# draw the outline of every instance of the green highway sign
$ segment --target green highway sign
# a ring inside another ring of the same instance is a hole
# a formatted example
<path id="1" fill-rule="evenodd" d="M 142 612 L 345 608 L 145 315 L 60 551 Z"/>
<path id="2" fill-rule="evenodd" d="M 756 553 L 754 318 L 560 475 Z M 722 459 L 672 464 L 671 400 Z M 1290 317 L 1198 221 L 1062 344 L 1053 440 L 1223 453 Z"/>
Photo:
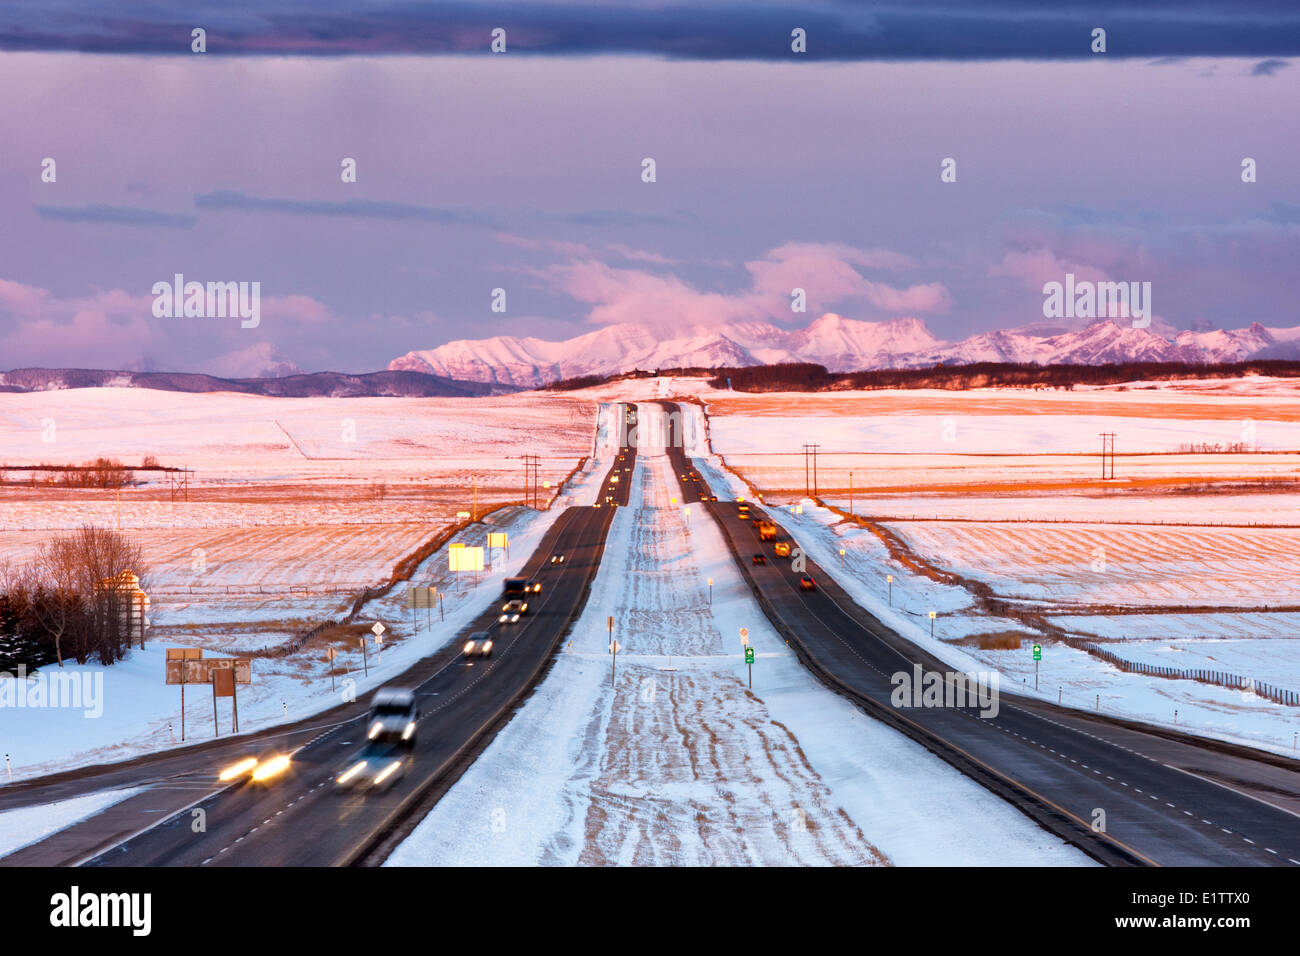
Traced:
<path id="1" fill-rule="evenodd" d="M 1033 657 L 1033 661 L 1041 661 L 1041 645 L 1036 643 L 1032 647 Z"/>
<path id="2" fill-rule="evenodd" d="M 746 647 L 745 652 L 745 661 L 748 665 L 754 663 L 754 651 L 752 647 Z"/>

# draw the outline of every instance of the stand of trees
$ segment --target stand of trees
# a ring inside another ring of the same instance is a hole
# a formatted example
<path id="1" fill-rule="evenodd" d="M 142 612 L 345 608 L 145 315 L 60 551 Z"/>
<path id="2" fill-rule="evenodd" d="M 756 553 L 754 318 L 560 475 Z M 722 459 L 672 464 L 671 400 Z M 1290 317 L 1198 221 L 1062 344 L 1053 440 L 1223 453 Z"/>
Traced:
<path id="1" fill-rule="evenodd" d="M 107 666 L 123 658 L 132 640 L 140 638 L 140 611 L 132 606 L 134 595 L 115 584 L 123 571 L 135 572 L 143 586 L 147 571 L 141 547 L 115 531 L 85 524 L 78 531 L 46 541 L 32 561 L 25 566 L 0 565 L 0 669 L 11 670 L 21 662 L 30 668 L 72 659 L 81 665 L 93 660 Z"/>
<path id="2" fill-rule="evenodd" d="M 986 387 L 1052 387 L 1070 389 L 1077 385 L 1101 385 L 1196 378 L 1234 378 L 1249 374 L 1276 377 L 1300 377 L 1300 362 L 1285 360 L 1257 360 L 1209 365 L 1175 362 L 1131 362 L 1096 365 L 1044 365 L 1001 363 L 976 363 L 961 365 L 941 365 L 928 368 L 890 369 L 838 373 L 812 363 L 784 364 L 718 370 L 709 383 L 718 388 L 726 388 L 729 380 L 733 390 L 750 392 L 894 389 L 940 389 L 961 390 Z"/>

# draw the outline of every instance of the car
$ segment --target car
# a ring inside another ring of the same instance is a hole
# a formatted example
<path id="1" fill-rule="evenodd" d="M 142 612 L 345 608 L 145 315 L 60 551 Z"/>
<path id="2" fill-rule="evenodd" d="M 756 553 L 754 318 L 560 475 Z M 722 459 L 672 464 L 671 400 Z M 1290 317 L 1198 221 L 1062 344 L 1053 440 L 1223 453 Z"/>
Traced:
<path id="1" fill-rule="evenodd" d="M 774 546 L 775 553 L 777 556 L 786 557 L 790 556 L 791 550 L 790 543 L 783 541 L 777 541 Z"/>
<path id="2" fill-rule="evenodd" d="M 756 517 L 751 518 L 751 523 L 752 527 L 758 528 L 761 524 L 761 520 Z"/>
<path id="3" fill-rule="evenodd" d="M 253 784 L 267 784 L 289 769 L 291 762 L 290 754 L 280 753 L 260 759 L 255 768 L 251 771 L 249 779 Z"/>
<path id="4" fill-rule="evenodd" d="M 803 575 L 800 579 L 800 584 L 801 590 L 808 591 L 816 591 L 816 584 L 814 580 L 811 576 Z"/>
<path id="5" fill-rule="evenodd" d="M 478 656 L 485 657 L 490 656 L 493 646 L 493 642 L 488 632 L 481 631 L 470 634 L 463 648 L 463 653 L 468 657 Z"/>
<path id="6" fill-rule="evenodd" d="M 565 559 L 565 554 L 555 554 L 551 556 L 550 563 L 554 565 L 555 564 L 560 564 L 564 563 Z"/>
<path id="7" fill-rule="evenodd" d="M 528 607 L 527 602 L 518 599 L 514 599 L 505 603 L 502 607 L 502 612 L 498 619 L 498 623 L 517 623 L 521 617 L 527 613 Z"/>
<path id="8" fill-rule="evenodd" d="M 271 753 L 256 757 L 249 756 L 225 767 L 219 772 L 219 780 L 223 783 L 231 783 L 242 779 L 264 785 L 290 768 L 290 756 L 282 753 Z"/>
<path id="9" fill-rule="evenodd" d="M 767 565 L 766 556 L 761 553 L 753 553 L 751 560 L 753 565 Z"/>
<path id="10" fill-rule="evenodd" d="M 394 743 L 382 741 L 371 741 L 348 761 L 342 773 L 334 779 L 336 790 L 386 790 L 403 777 L 412 761 L 412 755 L 408 750 Z"/>
<path id="11" fill-rule="evenodd" d="M 715 502 L 719 500 L 716 495 L 708 495 L 706 500 Z"/>
<path id="12" fill-rule="evenodd" d="M 414 745 L 419 716 L 419 712 L 413 690 L 402 688 L 381 688 L 374 693 L 367 725 L 367 738 L 372 741 L 396 741 L 409 746 Z"/>

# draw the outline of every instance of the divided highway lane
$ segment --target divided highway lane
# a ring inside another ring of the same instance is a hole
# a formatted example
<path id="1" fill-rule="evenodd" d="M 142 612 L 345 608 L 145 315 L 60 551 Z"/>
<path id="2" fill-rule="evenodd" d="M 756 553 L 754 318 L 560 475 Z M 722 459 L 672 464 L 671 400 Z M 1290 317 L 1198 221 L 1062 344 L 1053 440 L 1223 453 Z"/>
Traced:
<path id="1" fill-rule="evenodd" d="M 607 502 L 626 505 L 635 450 L 624 448 L 603 479 L 595 507 L 572 507 L 560 515 L 521 574 L 544 582 L 542 591 L 529 600 L 530 610 L 517 625 L 498 625 L 499 601 L 495 598 L 467 630 L 491 630 L 495 642 L 492 657 L 467 659 L 460 652 L 462 637 L 389 684 L 415 687 L 422 715 L 411 770 L 385 794 L 337 794 L 332 782 L 350 757 L 364 745 L 367 694 L 356 704 L 329 712 L 337 720 L 322 720 L 298 732 L 293 742 L 300 743 L 288 772 L 264 784 L 247 782 L 221 788 L 137 835 L 97 832 L 92 817 L 80 842 L 93 848 L 86 865 L 334 865 L 378 863 L 457 778 L 508 719 L 547 669 L 565 632 L 581 611 L 600 561 L 614 510 Z M 41 854 L 42 843 L 5 859 L 6 864 L 76 863 L 66 841 L 55 851 Z M 194 778 L 212 780 L 222 764 L 211 752 L 187 757 L 205 767 L 192 767 Z M 222 757 L 269 752 L 264 737 L 231 744 Z M 111 771 L 118 785 L 140 783 L 119 767 Z M 140 768 L 155 780 L 158 767 Z M 554 553 L 566 556 L 562 563 L 551 564 Z"/>
<path id="2" fill-rule="evenodd" d="M 734 501 L 705 502 L 728 538 L 734 555 L 769 618 L 819 678 L 1011 802 L 1046 827 L 1105 863 L 1180 865 L 1300 865 L 1300 764 L 1289 759 L 1130 722 L 1089 715 L 1004 692 L 996 717 L 982 718 L 975 707 L 896 708 L 891 704 L 892 674 L 952 670 L 866 613 L 811 559 L 805 571 L 817 581 L 817 591 L 803 591 L 789 560 L 775 558 L 771 542 L 761 542 L 751 520 L 739 517 Z M 697 472 L 677 441 L 669 449 L 687 502 L 711 493 L 706 483 L 680 479 Z M 1105 833 L 1093 830 L 1097 810 L 1105 813 Z M 751 554 L 766 553 L 767 564 L 751 565 Z"/>

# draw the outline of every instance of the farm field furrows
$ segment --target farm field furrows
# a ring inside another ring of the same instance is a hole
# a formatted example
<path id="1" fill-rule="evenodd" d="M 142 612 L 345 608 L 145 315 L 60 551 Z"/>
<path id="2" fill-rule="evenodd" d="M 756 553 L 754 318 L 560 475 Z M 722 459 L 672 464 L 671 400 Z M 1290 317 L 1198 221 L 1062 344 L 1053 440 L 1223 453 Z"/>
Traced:
<path id="1" fill-rule="evenodd" d="M 1093 605 L 1192 606 L 1221 605 L 1248 608 L 1266 605 L 1300 605 L 1300 529 L 1163 527 L 1111 527 L 1103 525 L 1003 524 L 919 522 L 889 525 L 932 564 L 990 584 L 999 596 Z"/>

